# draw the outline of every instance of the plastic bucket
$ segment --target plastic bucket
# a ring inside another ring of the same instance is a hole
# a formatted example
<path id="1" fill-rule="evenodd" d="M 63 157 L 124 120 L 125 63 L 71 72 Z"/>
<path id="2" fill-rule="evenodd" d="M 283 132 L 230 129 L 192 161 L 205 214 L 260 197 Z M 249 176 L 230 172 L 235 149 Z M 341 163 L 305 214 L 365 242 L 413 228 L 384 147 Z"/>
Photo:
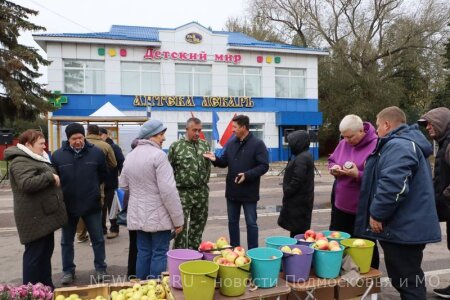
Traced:
<path id="1" fill-rule="evenodd" d="M 289 246 L 297 244 L 297 240 L 294 238 L 287 237 L 283 236 L 270 236 L 272 237 L 268 237 L 265 239 L 266 247 L 278 249 L 282 246 Z"/>
<path id="2" fill-rule="evenodd" d="M 290 282 L 302 282 L 306 281 L 309 277 L 312 262 L 313 258 L 314 249 L 308 246 L 302 245 L 294 245 L 289 247 L 292 249 L 295 248 L 301 249 L 302 253 L 301 255 L 295 254 L 283 253 L 282 263 L 285 274 L 285 279 Z"/>
<path id="3" fill-rule="evenodd" d="M 250 272 L 251 258 L 249 262 L 241 266 L 228 266 L 219 264 L 219 271 L 220 289 L 220 293 L 226 296 L 239 296 L 245 293 L 247 285 L 248 280 L 250 276 Z M 222 256 L 217 256 L 214 260 L 215 263 L 218 259 L 222 258 Z"/>
<path id="4" fill-rule="evenodd" d="M 247 251 L 247 255 L 251 258 L 251 273 L 254 284 L 260 288 L 270 288 L 276 286 L 277 282 L 278 282 L 279 272 L 281 265 L 281 260 L 283 253 L 279 250 L 274 248 L 262 247 L 254 248 Z"/>
<path id="5" fill-rule="evenodd" d="M 299 235 L 295 235 L 294 237 L 297 241 L 298 246 L 299 245 L 303 245 L 308 246 L 312 244 L 314 242 L 311 242 L 301 241 L 304 240 L 304 234 L 297 234 Z"/>
<path id="6" fill-rule="evenodd" d="M 212 300 L 214 296 L 217 274 L 218 274 L 219 266 L 213 262 L 205 260 L 196 260 L 185 262 L 179 265 L 179 270 L 181 275 L 181 279 L 183 290 L 184 299 L 189 300 L 197 300 L 199 299 Z"/>
<path id="7" fill-rule="evenodd" d="M 214 258 L 218 256 L 222 256 L 221 255 L 220 253 L 214 254 L 210 252 L 199 252 L 203 254 L 203 259 L 206 260 L 210 261 L 214 261 Z"/>
<path id="8" fill-rule="evenodd" d="M 342 249 L 339 251 L 334 251 L 314 249 L 313 261 L 315 273 L 318 277 L 332 279 L 338 277 L 341 269 L 344 248 L 341 244 L 340 248 Z"/>
<path id="9" fill-rule="evenodd" d="M 356 238 L 349 239 L 341 240 L 341 244 L 346 248 L 345 253 L 350 255 L 353 260 L 360 270 L 360 273 L 366 273 L 370 271 L 374 247 L 375 243 L 369 240 L 364 240 L 366 245 L 361 247 L 353 246 L 353 243 Z"/>
<path id="10" fill-rule="evenodd" d="M 179 265 L 185 262 L 195 260 L 202 260 L 203 254 L 197 251 L 189 249 L 174 249 L 167 252 L 168 262 L 167 260 L 170 281 L 171 287 L 181 289 L 182 285 L 180 276 Z"/>
<path id="11" fill-rule="evenodd" d="M 333 241 L 332 240 L 339 242 L 345 239 L 349 239 L 351 236 L 350 234 L 342 231 L 337 231 L 335 232 L 339 232 L 340 236 L 341 237 L 335 238 L 337 237 L 331 237 L 330 234 L 335 231 L 332 231 L 329 230 L 325 231 L 321 231 L 329 241 Z"/>

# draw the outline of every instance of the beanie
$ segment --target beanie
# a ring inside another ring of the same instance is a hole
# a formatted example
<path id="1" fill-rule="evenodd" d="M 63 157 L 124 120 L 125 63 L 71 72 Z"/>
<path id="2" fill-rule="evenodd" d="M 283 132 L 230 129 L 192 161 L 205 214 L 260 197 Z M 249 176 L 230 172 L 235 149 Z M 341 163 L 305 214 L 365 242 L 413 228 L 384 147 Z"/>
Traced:
<path id="1" fill-rule="evenodd" d="M 78 123 L 72 123 L 68 125 L 65 130 L 66 134 L 68 140 L 73 134 L 80 133 L 84 136 L 85 136 L 85 131 L 84 126 Z"/>
<path id="2" fill-rule="evenodd" d="M 141 127 L 138 134 L 138 138 L 141 139 L 148 139 L 148 138 L 156 135 L 167 129 L 168 128 L 164 126 L 162 122 L 158 120 L 153 119 L 145 122 Z"/>

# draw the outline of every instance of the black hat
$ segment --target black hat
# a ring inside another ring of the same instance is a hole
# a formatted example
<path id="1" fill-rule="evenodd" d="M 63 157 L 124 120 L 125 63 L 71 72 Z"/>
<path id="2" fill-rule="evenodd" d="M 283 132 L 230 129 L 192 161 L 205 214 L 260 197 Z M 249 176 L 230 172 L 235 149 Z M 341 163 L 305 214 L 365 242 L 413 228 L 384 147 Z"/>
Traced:
<path id="1" fill-rule="evenodd" d="M 68 140 L 73 134 L 80 133 L 84 136 L 85 136 L 85 131 L 84 126 L 78 123 L 72 123 L 68 125 L 65 130 L 66 134 Z"/>
<path id="2" fill-rule="evenodd" d="M 108 130 L 106 128 L 100 127 L 99 129 L 99 133 L 102 134 L 108 134 Z"/>

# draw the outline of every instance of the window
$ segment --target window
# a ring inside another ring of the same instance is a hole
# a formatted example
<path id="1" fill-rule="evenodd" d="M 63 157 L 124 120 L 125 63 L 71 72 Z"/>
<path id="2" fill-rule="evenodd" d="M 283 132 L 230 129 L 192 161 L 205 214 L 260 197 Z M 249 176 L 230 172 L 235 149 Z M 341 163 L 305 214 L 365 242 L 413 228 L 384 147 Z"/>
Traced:
<path id="1" fill-rule="evenodd" d="M 228 69 L 228 96 L 240 96 L 257 97 L 261 96 L 261 69 L 257 67 L 234 67 L 229 66 Z"/>
<path id="2" fill-rule="evenodd" d="M 129 95 L 160 95 L 160 65 L 153 63 L 121 62 L 121 84 L 122 94 Z"/>
<path id="3" fill-rule="evenodd" d="M 276 97 L 291 98 L 305 98 L 305 75 L 306 71 L 303 69 L 292 69 L 276 68 L 275 71 Z"/>
<path id="4" fill-rule="evenodd" d="M 200 65 L 176 64 L 175 68 L 176 78 L 175 77 L 176 85 L 176 95 L 183 96 L 210 96 L 212 89 L 212 74 L 211 76 L 212 67 L 209 65 Z"/>
<path id="5" fill-rule="evenodd" d="M 68 60 L 64 60 L 64 89 L 65 93 L 80 93 L 103 94 L 105 90 L 105 80 L 104 61 L 90 61 Z"/>
<path id="6" fill-rule="evenodd" d="M 212 124 L 204 123 L 202 121 L 202 131 L 204 135 L 207 142 L 211 144 L 212 144 Z M 186 129 L 186 123 L 179 123 L 178 126 L 178 139 L 184 138 L 185 137 Z"/>
<path id="7" fill-rule="evenodd" d="M 249 132 L 250 131 L 256 137 L 262 140 L 264 140 L 264 137 L 263 124 L 250 124 Z"/>

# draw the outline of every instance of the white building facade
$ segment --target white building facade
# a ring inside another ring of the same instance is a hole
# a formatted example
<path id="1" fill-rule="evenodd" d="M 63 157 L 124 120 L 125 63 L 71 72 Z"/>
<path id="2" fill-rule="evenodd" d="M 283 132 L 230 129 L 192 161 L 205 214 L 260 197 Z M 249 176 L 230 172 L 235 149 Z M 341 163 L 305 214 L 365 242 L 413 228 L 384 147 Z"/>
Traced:
<path id="1" fill-rule="evenodd" d="M 220 138 L 235 114 L 244 114 L 250 117 L 251 131 L 266 143 L 271 161 L 288 160 L 290 154 L 285 143 L 285 136 L 290 132 L 297 129 L 309 130 L 313 135 L 311 151 L 317 159 L 318 143 L 314 138 L 318 128 L 322 123 L 322 114 L 318 110 L 318 56 L 329 55 L 326 51 L 258 41 L 241 33 L 210 30 L 197 23 L 193 22 L 174 29 L 113 25 L 109 32 L 81 34 L 34 34 L 34 39 L 46 52 L 51 64 L 48 68 L 48 88 L 63 95 L 54 102 L 58 108 L 49 117 L 66 116 L 71 117 L 90 116 L 109 102 L 125 116 L 148 116 L 162 121 L 167 127 L 164 149 L 167 150 L 171 143 L 183 136 L 186 119 L 194 116 L 202 120 L 205 137 L 218 152 L 223 147 L 215 140 Z M 129 142 L 136 136 L 137 126 L 119 126 L 117 134 L 120 146 L 125 150 L 129 149 Z M 62 130 L 55 131 L 52 125 L 53 148 L 57 147 L 56 140 L 64 139 Z M 213 127 L 217 128 L 219 137 L 213 135 Z M 219 119 L 213 121 L 213 112 Z"/>

